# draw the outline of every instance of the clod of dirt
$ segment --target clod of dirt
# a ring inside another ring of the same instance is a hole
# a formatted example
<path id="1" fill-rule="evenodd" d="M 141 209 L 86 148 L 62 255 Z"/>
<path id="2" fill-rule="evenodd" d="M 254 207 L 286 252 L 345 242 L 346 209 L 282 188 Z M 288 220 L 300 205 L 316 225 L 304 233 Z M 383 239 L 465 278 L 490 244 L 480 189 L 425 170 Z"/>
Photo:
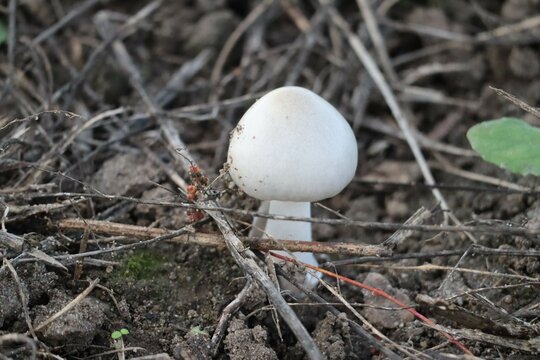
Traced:
<path id="1" fill-rule="evenodd" d="M 211 359 L 210 352 L 210 339 L 209 334 L 205 331 L 201 330 L 198 326 L 190 330 L 180 342 L 173 350 L 173 357 L 176 359 L 193 359 L 202 360 Z"/>
<path id="2" fill-rule="evenodd" d="M 90 344 L 96 333 L 101 327 L 105 319 L 106 304 L 92 297 L 87 297 L 82 300 L 73 308 L 45 327 L 40 332 L 40 338 L 53 345 L 65 344 L 66 342 L 73 343 L 83 346 Z M 36 315 L 33 323 L 38 324 L 44 321 L 57 312 L 64 308 L 73 299 L 63 292 L 55 291 L 50 302 L 46 305 L 36 307 L 35 311 Z"/>
<path id="3" fill-rule="evenodd" d="M 236 27 L 239 22 L 238 18 L 230 10 L 220 10 L 204 15 L 195 25 L 190 38 L 185 46 L 186 51 L 191 54 L 196 54 L 204 49 L 209 48 L 216 49 L 221 46 L 227 39 L 230 34 Z"/>
<path id="4" fill-rule="evenodd" d="M 267 346 L 267 333 L 265 329 L 259 325 L 258 325 L 251 329 L 247 327 L 243 320 L 239 319 L 233 319 L 228 328 L 228 334 L 225 339 L 224 343 L 231 360 L 247 360 L 251 359 L 270 360 L 277 359 L 277 356 L 273 349 Z"/>
<path id="5" fill-rule="evenodd" d="M 327 312 L 325 318 L 317 324 L 316 328 L 313 334 L 314 339 L 324 356 L 329 360 L 338 360 L 345 359 L 347 355 L 346 346 L 346 340 L 350 337 L 349 326 L 345 314 L 340 314 L 340 316 L 336 316 L 329 312 Z"/>
<path id="6" fill-rule="evenodd" d="M 371 221 L 371 222 L 379 220 L 379 216 L 381 215 L 381 209 L 378 204 L 376 196 L 363 196 L 353 200 L 350 204 L 349 209 L 345 212 L 345 216 L 349 218 L 364 221 Z M 342 231 L 344 238 L 362 238 L 360 239 L 368 238 L 366 230 L 361 228 L 344 228 Z"/>
<path id="7" fill-rule="evenodd" d="M 526 214 L 527 218 L 527 222 L 525 225 L 527 228 L 534 229 L 540 228 L 540 201 L 537 202 L 537 203 L 530 207 Z"/>
<path id="8" fill-rule="evenodd" d="M 30 305 L 38 300 L 46 293 L 48 289 L 54 288 L 57 277 L 56 273 L 47 272 L 45 266 L 40 263 L 35 263 L 19 266 L 16 270 L 21 282 L 22 290 L 29 300 Z M 5 322 L 15 318 L 19 318 L 22 316 L 20 313 L 22 309 L 18 286 L 9 271 L 4 271 L 0 273 L 0 328 L 2 328 Z"/>
<path id="9" fill-rule="evenodd" d="M 9 319 L 14 318 L 18 315 L 21 310 L 21 306 L 20 299 L 17 286 L 10 273 L 5 271 L 0 274 L 0 302 L 3 306 L 0 306 L 0 328 L 3 327 L 4 321 Z M 27 288 L 23 284 L 23 292 L 27 294 L 28 292 Z"/>
<path id="10" fill-rule="evenodd" d="M 533 50 L 531 48 L 515 46 L 512 49 L 509 56 L 509 66 L 513 74 L 519 77 L 526 79 L 531 79 L 536 77 L 540 72 L 540 62 L 538 58 L 538 54 Z"/>
<path id="11" fill-rule="evenodd" d="M 146 188 L 150 181 L 156 181 L 159 171 L 158 167 L 142 156 L 134 154 L 119 154 L 106 161 L 101 168 L 95 175 L 91 182 L 93 186 L 99 190 L 108 194 L 123 195 L 128 196 L 138 194 Z"/>
<path id="12" fill-rule="evenodd" d="M 146 204 L 138 204 L 133 211 L 133 215 L 137 220 L 137 225 L 142 226 L 148 226 L 152 224 L 157 227 L 161 227 L 171 229 L 177 229 L 184 225 L 188 222 L 185 209 L 179 208 L 170 208 L 158 207 Z M 169 191 L 161 187 L 157 187 L 146 191 L 141 195 L 141 200 L 162 201 L 175 201 L 173 189 Z"/>
<path id="13" fill-rule="evenodd" d="M 390 329 L 396 328 L 414 320 L 414 316 L 406 310 L 394 310 L 398 305 L 380 296 L 375 295 L 371 291 L 363 289 L 362 292 L 364 296 L 364 303 L 369 306 L 363 310 L 363 314 L 375 327 L 382 327 Z M 408 305 L 414 304 L 407 295 L 402 290 L 393 288 L 386 277 L 378 273 L 372 273 L 368 274 L 363 282 L 365 284 L 380 289 L 384 291 L 398 300 Z M 384 308 L 390 308 L 390 310 L 382 309 Z"/>

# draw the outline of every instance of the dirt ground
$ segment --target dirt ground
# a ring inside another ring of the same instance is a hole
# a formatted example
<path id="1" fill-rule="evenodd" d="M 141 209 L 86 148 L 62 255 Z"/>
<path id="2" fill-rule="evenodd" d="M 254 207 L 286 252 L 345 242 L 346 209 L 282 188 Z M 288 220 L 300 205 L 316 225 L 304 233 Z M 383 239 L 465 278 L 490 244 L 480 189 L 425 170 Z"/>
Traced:
<path id="1" fill-rule="evenodd" d="M 472 124 L 505 116 L 517 116 L 538 127 L 540 120 L 494 91 L 500 88 L 533 107 L 540 105 L 540 0 L 311 1 L 172 0 L 152 1 L 86 0 L 11 0 L 0 3 L 0 258 L 0 359 L 306 359 L 305 351 L 260 287 L 251 283 L 242 266 L 234 261 L 215 222 L 204 211 L 188 208 L 196 199 L 185 192 L 188 184 L 199 181 L 191 165 L 196 163 L 211 183 L 204 196 L 224 208 L 229 224 L 239 236 L 247 236 L 258 201 L 238 191 L 225 171 L 229 134 L 247 108 L 269 90 L 289 84 L 309 88 L 332 103 L 350 123 L 358 141 L 359 163 L 355 178 L 341 194 L 313 206 L 313 236 L 316 241 L 377 245 L 388 252 L 385 256 L 356 257 L 346 253 L 316 255 L 324 268 L 382 290 L 431 319 L 437 331 L 376 293 L 324 276 L 332 291 L 319 284 L 316 297 L 294 298 L 284 295 L 326 359 L 471 359 L 536 359 L 540 353 L 540 178 L 519 176 L 482 161 L 470 148 L 465 135 Z M 379 68 L 431 170 L 438 187 L 428 186 L 410 147 L 358 46 L 361 42 Z M 417 231 L 398 231 L 389 247 L 386 241 L 395 231 L 380 224 L 402 224 L 419 211 Z M 455 218 L 449 217 L 432 193 L 438 188 Z M 164 229 L 185 231 L 181 238 L 163 239 Z M 464 355 L 464 351 L 442 335 L 450 334 L 474 355 Z M 446 231 L 429 231 L 429 225 L 447 225 Z M 128 329 L 120 339 L 112 340 L 113 332 Z M 240 302 L 232 312 L 229 305 L 235 298 Z M 371 11 L 361 11 L 359 6 L 368 4 Z"/>

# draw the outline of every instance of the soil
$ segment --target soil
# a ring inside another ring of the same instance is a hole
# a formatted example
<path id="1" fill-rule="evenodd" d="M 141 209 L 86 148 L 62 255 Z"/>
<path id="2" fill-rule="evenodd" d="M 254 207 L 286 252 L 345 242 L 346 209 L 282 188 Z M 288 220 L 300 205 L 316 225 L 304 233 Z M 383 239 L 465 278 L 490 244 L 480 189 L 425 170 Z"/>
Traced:
<path id="1" fill-rule="evenodd" d="M 205 193 L 224 207 L 256 211 L 260 202 L 238 191 L 224 170 L 229 134 L 246 109 L 265 92 L 288 83 L 310 88 L 331 102 L 350 122 L 358 139 L 359 163 L 355 179 L 342 193 L 313 207 L 314 218 L 336 218 L 335 210 L 349 219 L 370 222 L 402 223 L 423 207 L 431 212 L 423 224 L 443 224 L 446 220 L 421 172 L 388 107 L 342 31 L 317 1 L 264 2 L 228 0 L 98 1 L 27 0 L 0 5 L 0 212 L 3 216 L 0 236 L 0 357 L 8 359 L 134 359 L 305 359 L 305 352 L 283 320 L 277 317 L 264 292 L 255 286 L 222 327 L 220 321 L 247 282 L 247 277 L 225 248 L 164 241 L 145 243 L 130 233 L 121 235 L 61 228 L 59 219 L 89 219 L 175 231 L 206 215 L 181 206 L 198 196 L 178 190 L 187 183 L 201 184 L 190 165 L 197 164 L 210 181 L 212 192 Z M 463 225 L 489 225 L 494 231 L 468 234 L 461 232 L 412 232 L 400 239 L 391 257 L 360 259 L 344 266 L 337 263 L 352 256 L 317 254 L 320 263 L 337 262 L 328 269 L 386 292 L 439 324 L 479 358 L 533 359 L 540 355 L 538 235 L 514 235 L 496 230 L 502 227 L 536 230 L 540 229 L 540 177 L 516 175 L 485 162 L 471 151 L 465 133 L 476 122 L 507 116 L 519 117 L 535 126 L 540 120 L 497 94 L 490 87 L 503 89 L 533 107 L 540 106 L 539 0 L 472 1 L 375 1 L 370 1 L 396 80 L 384 73 L 414 129 L 425 140 L 419 142 L 449 207 Z M 461 349 L 409 313 L 371 291 L 323 277 L 353 307 L 348 309 L 324 285 L 315 289 L 337 312 L 307 297 L 301 300 L 285 295 L 326 359 L 381 359 L 389 357 L 377 344 L 403 357 L 446 359 L 464 358 Z M 393 232 L 315 222 L 312 233 L 315 240 L 382 244 Z M 338 1 L 334 8 L 356 32 L 382 69 L 381 56 L 372 44 L 356 1 Z M 239 235 L 248 235 L 251 216 L 229 212 L 230 222 Z M 195 234 L 220 234 L 213 222 L 207 219 L 188 228 Z M 124 328 L 130 333 L 115 341 L 111 333 Z"/>

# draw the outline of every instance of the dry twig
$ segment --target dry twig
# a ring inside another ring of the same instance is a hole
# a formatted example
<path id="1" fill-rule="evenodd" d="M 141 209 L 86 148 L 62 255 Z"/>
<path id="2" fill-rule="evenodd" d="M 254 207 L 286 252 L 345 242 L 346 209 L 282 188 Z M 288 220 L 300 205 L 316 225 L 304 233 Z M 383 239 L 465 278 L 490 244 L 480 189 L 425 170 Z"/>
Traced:
<path id="1" fill-rule="evenodd" d="M 259 238 L 240 238 L 244 245 L 255 250 L 266 251 L 286 248 L 292 251 L 306 252 L 363 256 L 388 256 L 392 253 L 387 249 L 378 246 L 353 243 L 333 242 L 310 242 L 290 240 L 278 240 Z M 139 226 L 122 224 L 96 220 L 63 219 L 56 222 L 58 229 L 62 231 L 79 230 L 89 230 L 97 234 L 112 236 L 121 236 L 138 239 L 146 239 L 173 233 L 172 231 L 156 228 L 151 228 Z M 170 239 L 171 242 L 196 244 L 202 246 L 209 246 L 221 248 L 226 247 L 222 235 L 199 233 L 190 233 L 174 237 Z"/>

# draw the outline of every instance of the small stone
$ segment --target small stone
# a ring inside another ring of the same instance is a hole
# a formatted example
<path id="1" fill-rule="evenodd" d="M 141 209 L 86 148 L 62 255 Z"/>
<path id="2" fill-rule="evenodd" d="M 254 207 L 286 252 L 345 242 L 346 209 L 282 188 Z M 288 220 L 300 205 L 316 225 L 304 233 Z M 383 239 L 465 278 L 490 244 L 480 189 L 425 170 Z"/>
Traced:
<path id="1" fill-rule="evenodd" d="M 106 161 L 98 172 L 94 176 L 91 182 L 92 186 L 108 194 L 123 195 L 132 196 L 140 193 L 148 186 L 149 182 L 158 180 L 159 168 L 144 157 L 134 154 L 119 154 Z"/>
<path id="2" fill-rule="evenodd" d="M 409 322 L 414 321 L 414 315 L 405 310 L 394 310 L 398 305 L 380 296 L 378 296 L 365 288 L 362 292 L 364 296 L 364 302 L 369 306 L 362 311 L 364 315 L 375 327 L 383 327 L 388 329 L 392 329 L 400 327 Z M 413 305 L 413 303 L 403 290 L 393 288 L 388 280 L 383 275 L 373 272 L 368 274 L 363 283 L 372 287 L 380 289 L 384 291 L 398 300 L 408 305 Z M 387 310 L 382 308 L 392 308 L 392 310 Z"/>
<path id="3" fill-rule="evenodd" d="M 40 332 L 41 338 L 51 345 L 59 345 L 67 343 L 65 342 L 74 343 L 83 346 L 89 345 L 105 319 L 106 304 L 95 298 L 91 297 L 86 297 L 71 309 L 54 321 L 45 327 Z M 47 305 L 36 307 L 36 317 L 34 323 L 38 324 L 44 321 L 57 312 L 64 308 L 73 299 L 66 294 L 59 291 L 55 291 L 51 300 Z"/>

